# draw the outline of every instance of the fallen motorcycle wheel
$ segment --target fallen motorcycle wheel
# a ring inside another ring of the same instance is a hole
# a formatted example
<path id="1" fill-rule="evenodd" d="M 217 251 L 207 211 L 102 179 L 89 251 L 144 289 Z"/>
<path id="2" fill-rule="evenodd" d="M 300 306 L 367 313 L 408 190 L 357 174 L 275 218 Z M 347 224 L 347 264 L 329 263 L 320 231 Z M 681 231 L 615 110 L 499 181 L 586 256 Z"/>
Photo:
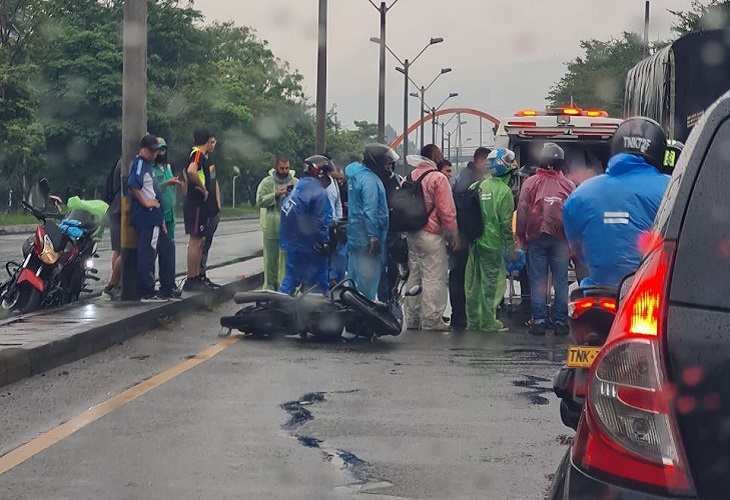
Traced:
<path id="1" fill-rule="evenodd" d="M 5 309 L 22 313 L 20 314 L 31 312 L 38 309 L 40 305 L 41 297 L 41 292 L 34 287 L 29 283 L 25 282 L 16 286 L 14 293 L 10 296 L 3 299 L 2 305 Z"/>
<path id="2" fill-rule="evenodd" d="M 371 321 L 378 326 L 374 335 L 381 336 L 387 335 L 396 336 L 401 334 L 402 327 L 388 310 L 386 315 L 380 310 L 378 306 L 371 303 L 364 298 L 354 293 L 348 289 L 341 292 L 340 298 L 345 304 L 359 312 Z"/>

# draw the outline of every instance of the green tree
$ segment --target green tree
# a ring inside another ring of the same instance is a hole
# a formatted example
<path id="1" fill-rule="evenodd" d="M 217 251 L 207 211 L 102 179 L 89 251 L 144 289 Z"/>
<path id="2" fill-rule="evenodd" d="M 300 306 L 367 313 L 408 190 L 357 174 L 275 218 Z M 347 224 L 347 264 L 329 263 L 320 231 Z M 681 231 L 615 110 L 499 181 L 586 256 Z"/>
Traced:
<path id="1" fill-rule="evenodd" d="M 730 0 L 713 0 L 706 4 L 698 0 L 693 0 L 689 11 L 670 11 L 676 18 L 672 31 L 679 36 L 685 35 L 694 31 L 697 31 L 730 27 Z"/>
<path id="2" fill-rule="evenodd" d="M 625 80 L 628 70 L 643 58 L 643 43 L 640 36 L 634 33 L 624 32 L 621 37 L 606 41 L 594 40 L 582 41 L 580 45 L 585 54 L 566 64 L 567 71 L 563 78 L 550 89 L 547 98 L 553 106 L 561 106 L 569 104 L 573 101 L 577 106 L 604 109 L 614 116 L 621 116 L 623 108 Z"/>

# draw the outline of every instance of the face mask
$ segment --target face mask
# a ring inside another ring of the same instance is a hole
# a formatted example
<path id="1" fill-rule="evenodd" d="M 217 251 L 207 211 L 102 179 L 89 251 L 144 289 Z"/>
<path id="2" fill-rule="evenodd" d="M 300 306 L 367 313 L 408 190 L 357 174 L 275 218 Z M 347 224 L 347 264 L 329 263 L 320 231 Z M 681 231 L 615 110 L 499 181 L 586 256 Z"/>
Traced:
<path id="1" fill-rule="evenodd" d="M 155 163 L 160 164 L 166 165 L 167 163 L 167 153 L 166 153 L 162 155 L 158 155 L 155 160 Z"/>

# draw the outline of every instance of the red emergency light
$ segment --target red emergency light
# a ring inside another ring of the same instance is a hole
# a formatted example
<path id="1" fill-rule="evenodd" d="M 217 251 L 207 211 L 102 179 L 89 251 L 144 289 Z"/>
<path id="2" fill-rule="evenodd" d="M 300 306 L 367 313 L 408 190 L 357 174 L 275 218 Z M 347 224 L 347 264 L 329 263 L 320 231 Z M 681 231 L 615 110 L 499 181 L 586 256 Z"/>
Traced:
<path id="1" fill-rule="evenodd" d="M 607 112 L 603 110 L 589 110 L 584 114 L 589 117 L 601 117 L 608 118 L 609 116 Z"/>
<path id="2" fill-rule="evenodd" d="M 532 116 L 537 116 L 538 112 L 534 110 L 522 110 L 515 113 L 515 116 L 525 117 Z"/>
<path id="3" fill-rule="evenodd" d="M 582 110 L 579 108 L 569 107 L 565 107 L 562 111 L 564 115 L 573 116 L 579 116 L 582 114 Z"/>

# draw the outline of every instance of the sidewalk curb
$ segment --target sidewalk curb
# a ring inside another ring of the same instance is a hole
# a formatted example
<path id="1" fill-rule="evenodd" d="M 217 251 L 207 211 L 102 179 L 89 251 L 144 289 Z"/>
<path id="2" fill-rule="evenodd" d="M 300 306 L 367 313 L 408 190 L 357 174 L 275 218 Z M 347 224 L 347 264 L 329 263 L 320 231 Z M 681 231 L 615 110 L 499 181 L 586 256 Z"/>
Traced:
<path id="1" fill-rule="evenodd" d="M 19 225 L 4 226 L 0 227 L 0 236 L 24 234 L 31 236 L 34 232 L 38 224 L 23 224 Z M 221 222 L 230 221 L 252 220 L 259 219 L 259 215 L 257 214 L 227 217 L 221 218 Z"/>
<path id="2" fill-rule="evenodd" d="M 0 350 L 0 387 L 49 370 L 74 361 L 82 359 L 159 326 L 159 319 L 167 317 L 182 317 L 196 313 L 199 308 L 223 303 L 231 299 L 236 292 L 260 287 L 263 282 L 263 271 L 226 285 L 215 291 L 193 295 L 182 300 L 169 302 L 137 313 L 124 318 L 98 324 L 83 332 L 31 348 L 9 348 Z M 118 307 L 136 308 L 137 304 L 123 304 Z"/>

